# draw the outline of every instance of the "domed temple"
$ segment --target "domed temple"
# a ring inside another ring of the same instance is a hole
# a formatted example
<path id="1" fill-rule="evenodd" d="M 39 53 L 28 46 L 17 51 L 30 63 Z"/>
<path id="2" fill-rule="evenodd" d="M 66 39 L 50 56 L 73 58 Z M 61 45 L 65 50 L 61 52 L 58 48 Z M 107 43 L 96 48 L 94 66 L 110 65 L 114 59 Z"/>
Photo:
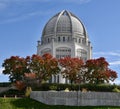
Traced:
<path id="1" fill-rule="evenodd" d="M 38 55 L 42 55 L 45 53 L 49 53 L 53 55 L 53 57 L 60 58 L 62 58 L 68 56 L 73 57 L 77 57 L 82 59 L 85 61 L 91 58 L 92 58 L 92 47 L 86 30 L 85 27 L 79 18 L 77 17 L 72 13 L 68 11 L 64 10 L 61 12 L 60 12 L 52 17 L 46 24 L 43 30 L 42 34 L 41 41 L 38 41 L 37 49 L 37 53 Z M 63 83 L 68 82 L 65 80 L 62 79 L 64 78 L 60 78 L 58 74 L 52 81 L 52 82 Z"/>

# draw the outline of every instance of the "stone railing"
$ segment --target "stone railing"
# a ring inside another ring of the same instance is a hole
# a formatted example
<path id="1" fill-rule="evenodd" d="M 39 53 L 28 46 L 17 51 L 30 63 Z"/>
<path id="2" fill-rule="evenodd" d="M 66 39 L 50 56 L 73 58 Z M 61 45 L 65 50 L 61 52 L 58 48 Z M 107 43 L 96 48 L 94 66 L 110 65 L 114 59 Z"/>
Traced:
<path id="1" fill-rule="evenodd" d="M 31 95 L 30 96 L 31 98 L 46 104 L 53 105 L 61 105 L 78 106 L 120 106 L 120 93 L 103 92 L 78 92 L 74 91 L 76 92 L 72 92 L 56 91 L 32 91 Z"/>

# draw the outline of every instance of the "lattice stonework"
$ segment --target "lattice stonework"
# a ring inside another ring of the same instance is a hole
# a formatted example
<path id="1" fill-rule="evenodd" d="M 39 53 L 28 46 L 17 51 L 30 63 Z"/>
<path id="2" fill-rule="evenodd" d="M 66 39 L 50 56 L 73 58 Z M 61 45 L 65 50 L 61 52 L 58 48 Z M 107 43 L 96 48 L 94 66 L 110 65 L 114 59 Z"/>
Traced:
<path id="1" fill-rule="evenodd" d="M 69 48 L 57 48 L 56 51 L 56 58 L 71 57 L 71 49 Z"/>

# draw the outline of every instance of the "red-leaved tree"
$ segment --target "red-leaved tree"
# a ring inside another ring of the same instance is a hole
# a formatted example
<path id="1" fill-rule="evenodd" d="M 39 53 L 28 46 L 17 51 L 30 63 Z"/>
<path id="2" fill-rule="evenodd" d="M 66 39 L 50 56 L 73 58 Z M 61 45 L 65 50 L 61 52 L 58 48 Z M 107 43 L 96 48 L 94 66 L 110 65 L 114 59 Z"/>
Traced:
<path id="1" fill-rule="evenodd" d="M 53 56 L 47 53 L 43 55 L 44 56 L 34 55 L 32 56 L 31 59 L 30 67 L 31 71 L 35 73 L 37 78 L 39 81 L 40 84 L 42 81 L 46 81 L 50 79 L 52 75 L 54 75 L 58 73 L 59 73 L 60 69 L 59 70 L 58 62 L 56 58 L 53 58 Z"/>
<path id="2" fill-rule="evenodd" d="M 9 76 L 10 81 L 13 82 L 22 80 L 23 77 L 25 72 L 27 71 L 27 64 L 24 58 L 22 58 L 18 56 L 11 56 L 11 57 L 3 61 L 5 62 L 1 65 L 4 67 L 3 74 L 8 74 Z"/>
<path id="3" fill-rule="evenodd" d="M 82 76 L 81 78 L 82 74 L 81 76 L 80 71 L 81 70 L 84 63 L 83 62 L 81 59 L 77 58 L 65 57 L 66 58 L 61 58 L 59 61 L 59 63 L 61 67 L 63 70 L 61 70 L 61 72 L 64 78 L 66 78 L 70 80 L 71 84 L 74 82 L 76 82 L 76 80 L 81 80 Z"/>
<path id="4" fill-rule="evenodd" d="M 6 59 L 2 65 L 4 67 L 3 74 L 8 74 L 9 76 L 10 81 L 15 84 L 21 91 L 22 86 L 26 86 L 30 85 L 29 86 L 35 83 L 37 83 L 41 84 L 42 81 L 46 81 L 50 79 L 52 75 L 57 74 L 60 70 L 59 68 L 57 59 L 52 57 L 53 56 L 47 53 L 42 56 L 37 55 L 27 56 L 26 58 L 22 58 L 18 56 L 11 56 L 10 58 Z"/>
<path id="5" fill-rule="evenodd" d="M 84 75 L 85 79 L 86 77 L 86 82 L 100 84 L 98 83 L 103 83 L 111 81 L 109 80 L 114 81 L 117 77 L 117 73 L 114 71 L 108 68 L 109 64 L 108 63 L 105 59 L 104 57 L 101 57 L 97 59 L 93 59 L 87 60 L 85 66 L 87 70 L 86 71 Z"/>

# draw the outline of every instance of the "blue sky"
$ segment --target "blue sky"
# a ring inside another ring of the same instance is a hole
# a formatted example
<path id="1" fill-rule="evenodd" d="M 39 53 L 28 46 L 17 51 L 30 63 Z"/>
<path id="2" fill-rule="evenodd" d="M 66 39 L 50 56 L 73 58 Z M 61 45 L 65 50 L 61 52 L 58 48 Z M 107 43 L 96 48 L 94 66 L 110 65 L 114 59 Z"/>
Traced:
<path id="1" fill-rule="evenodd" d="M 93 58 L 104 57 L 106 58 L 110 65 L 109 67 L 114 70 L 118 72 L 118 78 L 115 82 L 120 85 L 120 42 L 119 44 L 120 38 L 120 11 L 119 13 L 120 7 L 120 0 L 0 0 L 0 72 L 2 72 L 2 66 L 1 66 L 4 60 L 4 59 L 8 58 L 13 55 L 16 56 L 26 57 L 36 53 L 37 49 L 36 48 L 38 39 L 39 41 L 40 39 L 43 28 L 48 20 L 54 15 L 59 12 L 63 10 L 67 10 L 70 11 L 80 18 L 86 28 L 93 47 Z M 0 73 L 0 82 L 7 81 L 8 81 L 8 77 Z"/>

